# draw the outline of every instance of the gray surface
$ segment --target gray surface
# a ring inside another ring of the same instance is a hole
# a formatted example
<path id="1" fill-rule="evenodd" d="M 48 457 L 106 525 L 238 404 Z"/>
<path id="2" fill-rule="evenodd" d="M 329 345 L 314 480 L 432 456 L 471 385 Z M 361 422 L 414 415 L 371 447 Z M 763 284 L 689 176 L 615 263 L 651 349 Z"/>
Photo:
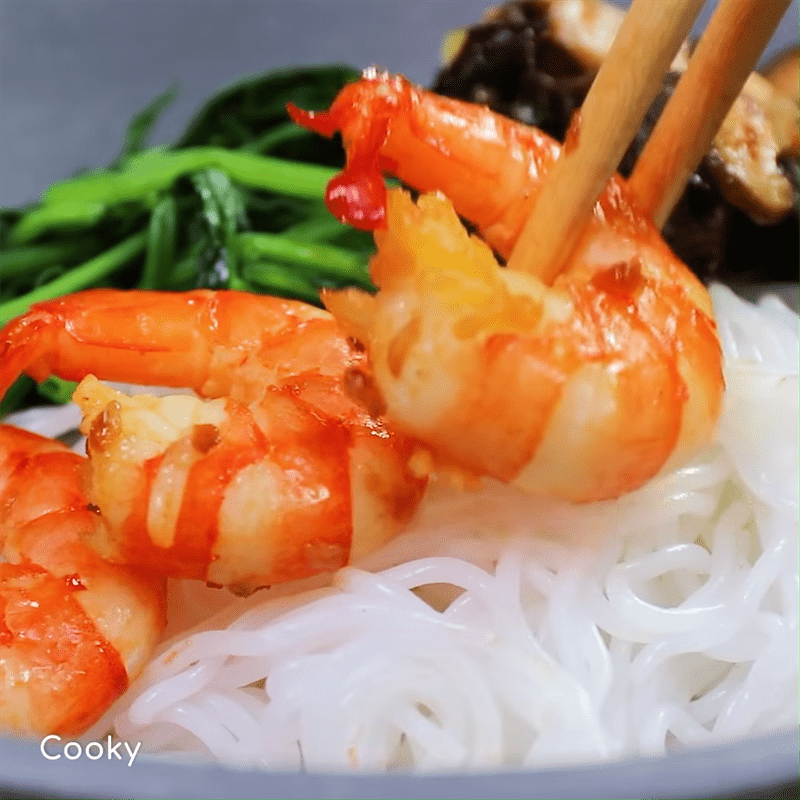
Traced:
<path id="1" fill-rule="evenodd" d="M 164 0 L 0 0 L 0 204 L 16 205 L 35 201 L 49 183 L 66 177 L 81 168 L 108 164 L 118 153 L 129 117 L 176 80 L 182 87 L 182 94 L 156 131 L 156 141 L 166 141 L 177 134 L 203 99 L 215 90 L 242 75 L 281 65 L 340 61 L 362 67 L 377 63 L 421 83 L 429 83 L 436 71 L 439 44 L 444 30 L 477 21 L 488 0 Z M 775 39 L 780 42 L 798 39 L 798 0 L 794 0 Z M 701 30 L 716 3 L 711 1 L 704 9 L 696 27 Z"/>
<path id="2" fill-rule="evenodd" d="M 693 798 L 741 795 L 749 798 L 764 796 L 776 799 L 798 775 L 798 734 L 795 730 L 722 747 L 700 749 L 676 757 L 633 760 L 616 764 L 524 772 L 492 773 L 467 776 L 396 777 L 251 772 L 217 767 L 180 767 L 139 756 L 131 768 L 120 762 L 99 761 L 92 763 L 56 761 L 44 763 L 37 747 L 6 740 L 0 747 L 6 796 L 17 798 L 24 793 L 51 798 L 62 793 L 68 797 L 189 798 L 368 798 L 389 797 L 412 798 L 624 798 Z"/>
<path id="3" fill-rule="evenodd" d="M 157 130 L 156 140 L 168 140 L 179 132 L 202 100 L 211 92 L 242 75 L 281 65 L 338 61 L 360 66 L 376 63 L 427 84 L 434 74 L 439 43 L 445 29 L 477 20 L 485 0 L 81 0 L 0 0 L 0 202 L 8 205 L 34 201 L 49 182 L 63 178 L 81 167 L 106 164 L 116 156 L 128 118 L 176 79 L 183 87 L 182 95 Z M 167 797 L 452 797 L 696 797 L 739 793 L 754 797 L 756 788 L 797 780 L 797 731 L 667 759 L 639 760 L 618 765 L 464 778 L 388 778 L 269 775 L 210 768 L 179 768 L 139 758 L 133 768 L 106 763 L 45 762 L 35 745 L 0 739 L 0 796 Z M 797 41 L 798 0 L 794 0 L 771 51 L 781 42 Z M 711 7 L 704 10 L 700 26 L 710 14 Z"/>

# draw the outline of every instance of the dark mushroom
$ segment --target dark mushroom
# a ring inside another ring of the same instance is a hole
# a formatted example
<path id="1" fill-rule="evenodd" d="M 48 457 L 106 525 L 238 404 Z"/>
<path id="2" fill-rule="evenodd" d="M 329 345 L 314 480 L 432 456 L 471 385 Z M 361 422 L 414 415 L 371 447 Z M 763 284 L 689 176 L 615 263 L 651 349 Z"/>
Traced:
<path id="1" fill-rule="evenodd" d="M 570 31 L 570 26 L 551 18 L 552 3 L 547 0 L 529 0 L 504 5 L 488 11 L 481 22 L 465 31 L 451 32 L 443 49 L 449 62 L 439 74 L 433 89 L 440 94 L 487 105 L 494 110 L 525 123 L 536 125 L 558 138 L 563 138 L 573 112 L 583 102 L 602 58 L 599 45 L 593 49 L 585 44 L 585 36 L 579 54 L 574 54 L 557 37 L 555 30 Z"/>
<path id="2" fill-rule="evenodd" d="M 663 231 L 666 240 L 681 258 L 703 279 L 726 277 L 757 280 L 796 280 L 798 271 L 797 161 L 797 106 L 759 76 L 751 76 L 724 123 L 711 151 L 695 172 Z M 535 124 L 562 141 L 574 110 L 580 106 L 623 18 L 622 10 L 601 0 L 518 0 L 490 10 L 478 24 L 448 39 L 449 62 L 441 71 L 433 87 L 439 93 L 481 103 L 525 123 Z M 688 47 L 678 56 L 637 137 L 619 168 L 627 176 L 687 63 Z"/>

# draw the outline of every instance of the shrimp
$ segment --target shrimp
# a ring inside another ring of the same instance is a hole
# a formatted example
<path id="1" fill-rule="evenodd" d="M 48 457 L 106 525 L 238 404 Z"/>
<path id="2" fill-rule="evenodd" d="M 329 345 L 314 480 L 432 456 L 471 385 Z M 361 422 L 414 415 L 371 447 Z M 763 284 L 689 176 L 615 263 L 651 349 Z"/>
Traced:
<path id="1" fill-rule="evenodd" d="M 148 577 L 132 569 L 106 563 L 80 541 L 83 536 L 104 524 L 87 501 L 80 482 L 83 458 L 62 444 L 4 424 L 0 429 L 0 507 L 3 513 L 0 573 L 0 729 L 25 734 L 79 734 L 95 722 L 144 667 L 165 625 L 165 581 Z"/>
<path id="2" fill-rule="evenodd" d="M 427 479 L 415 476 L 407 465 L 416 445 L 346 395 L 343 376 L 363 364 L 365 355 L 347 341 L 328 312 L 299 302 L 232 291 L 175 293 L 92 290 L 37 305 L 0 332 L 0 388 L 3 392 L 22 370 L 40 380 L 52 373 L 81 383 L 73 396 L 84 412 L 83 431 L 88 435 L 87 493 L 105 521 L 87 539 L 109 561 L 143 566 L 167 576 L 200 579 L 244 595 L 260 587 L 334 570 L 380 546 L 408 522 L 423 494 Z M 128 397 L 100 383 L 98 379 L 194 389 L 198 396 Z"/>
<path id="3" fill-rule="evenodd" d="M 378 252 L 369 266 L 378 295 L 351 290 L 324 293 L 323 300 L 347 333 L 367 347 L 372 401 L 379 397 L 390 420 L 402 431 L 428 445 L 430 469 L 451 467 L 518 485 L 532 493 L 580 502 L 613 498 L 639 487 L 660 471 L 684 462 L 712 438 L 723 399 L 722 357 L 710 300 L 703 286 L 665 245 L 654 225 L 639 212 L 624 180 L 615 175 L 596 205 L 583 240 L 567 268 L 549 285 L 532 275 L 500 268 L 488 245 L 507 258 L 559 152 L 558 144 L 541 132 L 474 105 L 436 96 L 409 84 L 405 79 L 372 71 L 342 90 L 328 112 L 305 112 L 289 107 L 294 120 L 327 136 L 340 129 L 347 153 L 346 168 L 327 187 L 327 204 L 340 219 L 374 231 Z M 423 193 L 416 205 L 401 189 L 387 193 L 380 178 L 387 171 Z M 486 241 L 467 235 L 456 214 L 472 222 Z"/>

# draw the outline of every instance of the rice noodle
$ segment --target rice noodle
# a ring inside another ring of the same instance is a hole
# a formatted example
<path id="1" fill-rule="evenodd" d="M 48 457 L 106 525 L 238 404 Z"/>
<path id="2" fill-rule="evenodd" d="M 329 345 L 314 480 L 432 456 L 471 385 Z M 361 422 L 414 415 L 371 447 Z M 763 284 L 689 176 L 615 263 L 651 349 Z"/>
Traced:
<path id="1" fill-rule="evenodd" d="M 112 719 L 117 735 L 154 753 L 284 769 L 332 770 L 465 770 L 597 761 L 650 754 L 798 725 L 798 317 L 772 297 L 750 305 L 723 287 L 711 288 L 725 354 L 726 404 L 717 442 L 689 464 L 618 500 L 578 506 L 532 498 L 506 486 L 487 482 L 479 492 L 467 493 L 434 484 L 413 526 L 378 552 L 333 576 L 240 599 L 177 581 L 173 587 L 172 616 L 185 630 L 167 643 L 98 731 Z"/>

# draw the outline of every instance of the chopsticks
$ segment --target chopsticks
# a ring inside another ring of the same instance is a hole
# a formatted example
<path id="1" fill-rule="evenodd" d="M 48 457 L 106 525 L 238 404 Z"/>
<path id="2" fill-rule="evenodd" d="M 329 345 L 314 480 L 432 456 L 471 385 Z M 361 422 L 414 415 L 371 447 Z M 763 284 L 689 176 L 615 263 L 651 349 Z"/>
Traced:
<path id="1" fill-rule="evenodd" d="M 730 107 L 740 92 L 752 69 L 792 0 L 721 0 L 670 100 L 664 110 L 637 162 L 629 184 L 644 211 L 651 217 L 659 228 L 663 226 L 681 195 L 691 174 L 707 152 Z"/>
<path id="2" fill-rule="evenodd" d="M 592 208 L 619 163 L 650 105 L 661 89 L 663 77 L 686 37 L 703 4 L 700 0 L 634 0 L 580 110 L 576 125 L 574 120 L 561 154 L 550 171 L 507 264 L 508 268 L 536 275 L 550 285 L 579 241 Z"/>
<path id="3" fill-rule="evenodd" d="M 534 274 L 550 285 L 578 245 L 595 203 L 615 170 L 653 100 L 661 89 L 662 80 L 705 0 L 634 0 L 610 51 L 602 65 L 556 163 L 550 171 L 507 264 L 509 268 Z M 721 0 L 687 68 L 638 161 L 630 185 L 644 211 L 661 227 L 679 198 L 690 175 L 710 147 L 713 138 L 791 0 Z"/>

